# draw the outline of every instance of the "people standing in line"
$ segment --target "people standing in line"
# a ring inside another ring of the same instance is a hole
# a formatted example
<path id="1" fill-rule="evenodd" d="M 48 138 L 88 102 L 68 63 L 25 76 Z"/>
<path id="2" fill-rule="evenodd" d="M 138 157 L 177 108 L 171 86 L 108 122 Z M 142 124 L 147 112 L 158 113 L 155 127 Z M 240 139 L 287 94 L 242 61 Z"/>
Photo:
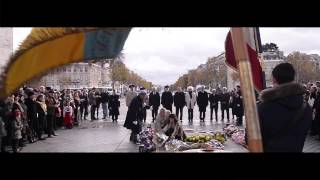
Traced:
<path id="1" fill-rule="evenodd" d="M 80 111 L 81 117 L 79 118 L 86 120 L 87 116 L 88 116 L 88 107 L 89 103 L 88 98 L 88 94 L 87 89 L 83 88 L 82 93 L 80 96 Z"/>
<path id="2" fill-rule="evenodd" d="M 221 109 L 222 117 L 222 121 L 224 121 L 224 113 L 226 110 L 228 122 L 229 122 L 229 108 L 230 96 L 228 92 L 227 93 L 227 88 L 225 87 L 223 87 L 223 92 L 220 96 Z"/>
<path id="3" fill-rule="evenodd" d="M 128 109 L 125 122 L 124 125 L 126 128 L 131 130 L 130 141 L 137 143 L 137 136 L 141 130 L 143 115 L 143 104 L 145 100 L 146 96 L 146 92 L 144 91 L 140 91 L 139 95 L 132 99 L 132 101 L 129 106 Z"/>
<path id="4" fill-rule="evenodd" d="M 152 92 L 150 92 L 149 97 L 149 105 L 151 106 L 152 110 L 152 121 L 153 123 L 156 118 L 158 114 L 158 109 L 160 105 L 160 94 L 158 93 L 156 88 L 154 86 L 152 89 Z"/>
<path id="5" fill-rule="evenodd" d="M 97 90 L 95 94 L 96 96 L 96 105 L 97 119 L 99 119 L 99 112 L 101 101 L 101 95 L 99 90 Z"/>
<path id="6" fill-rule="evenodd" d="M 105 89 L 101 94 L 101 101 L 103 112 L 103 119 L 106 119 L 108 116 L 108 107 L 109 95 L 107 91 Z"/>
<path id="7" fill-rule="evenodd" d="M 237 88 L 237 92 L 236 90 L 234 98 L 233 100 L 234 104 L 234 114 L 236 115 L 237 119 L 237 126 L 242 126 L 243 122 L 244 109 L 243 108 L 243 98 L 241 92 L 240 86 L 238 84 Z"/>
<path id="8" fill-rule="evenodd" d="M 45 96 L 42 94 L 41 94 L 37 96 L 36 103 L 37 119 L 34 125 L 35 125 L 35 130 L 38 137 L 38 140 L 44 140 L 47 138 L 42 137 L 43 133 L 45 130 L 47 126 L 47 106 L 45 102 Z"/>
<path id="9" fill-rule="evenodd" d="M 303 100 L 304 88 L 299 84 L 294 82 L 295 74 L 294 67 L 289 63 L 281 63 L 274 68 L 272 72 L 272 79 L 274 84 L 273 88 L 262 91 L 260 95 L 260 101 L 258 104 L 258 112 L 264 152 L 302 152 L 306 137 L 311 125 L 312 119 L 312 112 L 310 106 Z"/>
<path id="10" fill-rule="evenodd" d="M 49 90 L 48 95 L 46 99 L 47 111 L 47 129 L 48 137 L 51 138 L 54 136 L 58 136 L 57 135 L 54 130 L 54 127 L 53 127 L 56 122 L 55 119 L 55 110 L 57 106 L 58 108 L 58 104 L 53 96 L 54 92 L 53 90 Z"/>
<path id="11" fill-rule="evenodd" d="M 188 91 L 185 95 L 185 99 L 186 105 L 188 109 L 188 120 L 189 122 L 193 122 L 193 110 L 196 103 L 196 95 L 193 91 L 193 87 L 191 86 L 190 85 L 187 89 Z"/>
<path id="12" fill-rule="evenodd" d="M 135 85 L 131 84 L 130 86 L 129 84 L 129 90 L 126 94 L 126 106 L 129 107 L 132 100 L 134 98 L 138 95 L 137 94 L 134 89 L 135 89 Z"/>
<path id="13" fill-rule="evenodd" d="M 110 112 L 110 116 L 112 117 L 112 121 L 115 122 L 117 122 L 119 113 L 120 102 L 119 99 L 119 95 L 116 94 L 115 90 L 113 90 L 113 94 L 110 96 L 109 101 L 108 107 Z"/>
<path id="14" fill-rule="evenodd" d="M 199 90 L 197 98 L 197 102 L 199 109 L 199 113 L 200 113 L 199 117 L 200 121 L 203 121 L 203 123 L 205 119 L 206 109 L 208 105 L 208 95 L 206 91 L 204 90 L 204 86 L 201 86 L 200 88 L 200 92 Z"/>
<path id="15" fill-rule="evenodd" d="M 97 120 L 97 118 L 95 118 L 95 114 L 96 106 L 97 105 L 96 102 L 95 88 L 93 88 L 89 93 L 89 98 L 88 96 L 89 100 L 90 108 L 91 120 L 94 121 L 92 120 Z"/>
<path id="16" fill-rule="evenodd" d="M 66 102 L 68 103 L 64 106 L 63 113 L 64 124 L 65 128 L 70 129 L 73 127 L 73 118 L 74 114 L 72 106 L 71 107 L 70 102 Z"/>
<path id="17" fill-rule="evenodd" d="M 186 93 L 182 92 L 182 88 L 180 87 L 178 87 L 177 90 L 177 92 L 175 92 L 174 97 L 174 104 L 176 111 L 176 115 L 178 119 L 179 117 L 179 111 L 180 113 L 180 121 L 182 121 L 183 115 L 183 109 L 186 104 L 185 95 L 185 94 Z"/>
<path id="18" fill-rule="evenodd" d="M 165 91 L 162 93 L 161 98 L 161 102 L 162 106 L 168 110 L 170 110 L 172 112 L 173 96 L 171 91 L 169 91 L 169 86 L 165 86 Z"/>
<path id="19" fill-rule="evenodd" d="M 213 118 L 213 109 L 215 113 L 215 120 L 218 121 L 218 109 L 219 97 L 217 93 L 216 94 L 216 89 L 213 89 L 211 94 L 209 95 L 210 109 L 210 119 L 212 122 Z"/>

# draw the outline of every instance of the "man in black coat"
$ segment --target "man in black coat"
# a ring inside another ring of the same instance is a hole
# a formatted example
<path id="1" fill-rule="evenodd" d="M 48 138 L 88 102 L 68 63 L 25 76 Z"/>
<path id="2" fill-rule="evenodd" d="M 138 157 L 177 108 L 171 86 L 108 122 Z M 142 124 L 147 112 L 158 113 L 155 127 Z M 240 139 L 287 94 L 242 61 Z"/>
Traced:
<path id="1" fill-rule="evenodd" d="M 176 115 L 178 119 L 179 115 L 179 110 L 180 112 L 180 119 L 182 122 L 183 112 L 183 108 L 186 104 L 185 97 L 185 93 L 183 92 L 182 91 L 181 87 L 178 87 L 177 91 L 174 95 L 174 105 L 176 109 Z"/>
<path id="2" fill-rule="evenodd" d="M 242 99 L 243 101 L 242 95 L 240 90 L 240 86 L 237 86 L 237 91 L 236 91 L 234 96 L 233 99 L 234 109 L 233 107 L 234 115 L 236 115 L 237 119 L 237 125 L 240 126 L 242 125 L 243 121 L 243 117 L 244 111 L 243 107 L 243 103 Z"/>
<path id="3" fill-rule="evenodd" d="M 212 122 L 213 118 L 213 108 L 215 112 L 215 118 L 217 122 L 218 120 L 217 116 L 218 114 L 218 109 L 219 95 L 216 94 L 216 89 L 213 89 L 212 91 L 212 95 L 211 93 L 209 97 L 210 107 L 210 119 Z"/>
<path id="4" fill-rule="evenodd" d="M 115 90 L 113 90 L 113 94 L 109 96 L 109 101 L 108 106 L 110 113 L 110 114 L 112 117 L 113 122 L 116 122 L 118 119 L 118 115 L 120 114 L 119 111 L 120 103 L 119 99 L 119 95 L 116 94 Z"/>
<path id="5" fill-rule="evenodd" d="M 151 108 L 152 106 L 152 119 L 154 123 L 155 117 L 156 119 L 158 113 L 158 109 L 160 105 L 160 94 L 157 92 L 155 86 L 152 90 L 152 91 L 149 95 L 149 104 Z"/>
<path id="6" fill-rule="evenodd" d="M 312 114 L 310 106 L 303 101 L 304 88 L 299 84 L 294 82 L 295 71 L 292 65 L 288 63 L 281 63 L 274 68 L 272 72 L 274 87 L 263 91 L 260 96 L 260 102 L 258 105 L 258 111 L 262 136 L 264 152 L 302 152 L 307 133 L 310 128 L 312 120 Z"/>
<path id="7" fill-rule="evenodd" d="M 82 120 L 82 116 L 83 114 L 83 119 L 86 120 L 86 118 L 88 115 L 88 104 L 89 106 L 88 94 L 87 89 L 83 88 L 82 92 L 80 96 L 80 110 L 81 118 Z M 64 99 L 64 95 L 62 95 L 62 99 L 63 97 Z M 63 99 L 62 100 L 62 102 L 64 102 Z M 63 109 L 63 107 L 60 108 Z M 62 103 L 61 104 L 62 106 Z"/>
<path id="8" fill-rule="evenodd" d="M 27 91 L 27 96 L 28 96 L 25 100 L 25 104 L 27 107 L 27 113 L 28 125 L 32 133 L 35 135 L 35 131 L 37 127 L 37 109 L 34 94 L 34 92 L 30 90 Z"/>
<path id="9" fill-rule="evenodd" d="M 108 105 L 109 95 L 108 93 L 105 89 L 101 94 L 101 101 L 103 112 L 103 119 L 107 119 L 106 118 L 108 115 L 108 110 L 107 103 Z"/>
<path id="10" fill-rule="evenodd" d="M 200 89 L 200 91 L 198 93 L 197 99 L 197 103 L 199 108 L 200 116 L 200 121 L 202 120 L 204 122 L 206 110 L 206 108 L 208 105 L 208 95 L 206 91 L 204 91 L 204 87 L 203 85 Z"/>
<path id="11" fill-rule="evenodd" d="M 220 96 L 221 109 L 222 117 L 222 121 L 224 121 L 224 112 L 225 110 L 227 114 L 227 118 L 229 122 L 229 107 L 230 99 L 230 95 L 227 91 L 227 88 L 225 87 L 223 87 L 223 92 Z"/>
<path id="12" fill-rule="evenodd" d="M 135 143 L 137 143 L 137 135 L 141 130 L 142 123 L 143 117 L 143 104 L 145 100 L 146 96 L 146 92 L 145 91 L 141 91 L 138 96 L 135 97 L 131 102 L 128 108 L 128 109 L 125 122 L 124 125 L 127 129 L 131 129 L 132 132 L 130 137 L 130 141 L 132 141 Z"/>
<path id="13" fill-rule="evenodd" d="M 161 98 L 161 102 L 162 106 L 168 110 L 170 110 L 172 112 L 173 97 L 172 92 L 169 91 L 169 86 L 165 86 L 165 92 L 163 92 Z"/>

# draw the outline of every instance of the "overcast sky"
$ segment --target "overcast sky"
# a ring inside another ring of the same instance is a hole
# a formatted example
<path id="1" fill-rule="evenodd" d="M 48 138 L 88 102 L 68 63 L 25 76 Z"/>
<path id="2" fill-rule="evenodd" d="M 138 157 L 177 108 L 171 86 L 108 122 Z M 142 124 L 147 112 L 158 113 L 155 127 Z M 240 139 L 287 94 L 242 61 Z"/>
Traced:
<path id="1" fill-rule="evenodd" d="M 196 68 L 199 65 L 206 62 L 208 57 L 216 56 L 224 51 L 224 41 L 229 28 L 133 28 L 124 47 L 125 63 L 129 69 L 134 71 L 146 79 L 156 84 L 164 85 L 174 83 L 180 75 L 184 74 L 190 69 Z M 294 51 L 299 51 L 307 53 L 315 53 L 320 54 L 320 28 L 260 28 L 262 43 L 273 42 L 277 44 L 280 49 L 286 55 Z M 15 50 L 18 45 L 30 32 L 31 28 L 14 28 L 13 43 Z"/>

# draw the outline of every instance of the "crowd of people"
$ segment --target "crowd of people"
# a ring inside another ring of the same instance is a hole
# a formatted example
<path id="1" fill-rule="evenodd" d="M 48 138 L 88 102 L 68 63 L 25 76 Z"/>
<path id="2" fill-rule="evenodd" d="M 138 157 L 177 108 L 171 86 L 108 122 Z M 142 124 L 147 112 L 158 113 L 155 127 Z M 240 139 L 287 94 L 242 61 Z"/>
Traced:
<path id="1" fill-rule="evenodd" d="M 7 152 L 7 147 L 12 147 L 13 152 L 18 152 L 27 142 L 32 143 L 57 136 L 56 130 L 60 128 L 72 129 L 74 125 L 79 125 L 90 116 L 91 121 L 99 119 L 99 110 L 102 106 L 103 120 L 110 116 L 113 122 L 118 122 L 120 103 L 120 98 L 115 91 L 111 94 L 104 90 L 100 91 L 94 88 L 90 89 L 74 90 L 66 89 L 58 92 L 49 87 L 42 86 L 38 88 L 31 88 L 25 87 L 20 89 L 5 100 L 0 102 L 1 111 L 0 122 L 0 138 L 1 152 Z M 304 85 L 294 82 L 295 71 L 292 65 L 288 63 L 281 63 L 274 68 L 272 75 L 274 86 L 266 89 L 257 96 L 257 105 L 264 150 L 268 152 L 281 151 L 288 151 L 301 152 L 308 132 L 315 136 L 320 136 L 320 81 Z M 183 119 L 183 108 L 188 108 L 188 122 L 193 123 L 193 112 L 197 104 L 199 112 L 199 120 L 204 122 L 206 118 L 206 112 L 208 105 L 210 112 L 210 120 L 218 121 L 218 109 L 220 106 L 221 114 L 220 120 L 225 122 L 225 114 L 228 122 L 232 119 L 236 119 L 236 125 L 241 126 L 243 122 L 244 111 L 242 94 L 239 86 L 229 91 L 226 87 L 213 89 L 208 93 L 203 86 L 195 90 L 190 85 L 185 93 L 180 86 L 175 93 L 171 92 L 168 85 L 161 95 L 155 87 L 148 94 L 146 89 L 142 88 L 135 92 L 135 85 L 130 85 L 129 90 L 126 94 L 126 104 L 128 109 L 125 120 L 124 126 L 132 131 L 130 141 L 137 143 L 138 139 L 137 135 L 141 132 L 143 125 L 146 121 L 147 110 L 151 108 L 152 120 L 156 130 L 161 131 L 172 138 L 183 139 L 184 137 L 181 123 Z M 228 116 L 231 109 L 232 116 Z M 176 109 L 173 114 L 173 105 Z"/>
<path id="2" fill-rule="evenodd" d="M 110 94 L 106 91 L 102 90 L 101 92 L 95 88 L 89 90 L 85 88 L 81 90 L 75 90 L 65 89 L 60 92 L 49 87 L 40 86 L 39 88 L 33 88 L 25 87 L 21 88 L 10 96 L 5 100 L 0 102 L 1 111 L 0 120 L 0 140 L 1 152 L 8 152 L 8 148 L 10 147 L 14 153 L 19 152 L 28 143 L 32 143 L 57 136 L 56 130 L 62 128 L 70 129 L 81 124 L 85 120 L 87 120 L 89 113 L 89 106 L 92 121 L 99 119 L 99 110 L 101 105 L 103 112 L 103 118 L 112 117 L 113 122 L 117 122 L 119 113 L 120 102 L 119 97 L 114 90 L 112 94 Z"/>

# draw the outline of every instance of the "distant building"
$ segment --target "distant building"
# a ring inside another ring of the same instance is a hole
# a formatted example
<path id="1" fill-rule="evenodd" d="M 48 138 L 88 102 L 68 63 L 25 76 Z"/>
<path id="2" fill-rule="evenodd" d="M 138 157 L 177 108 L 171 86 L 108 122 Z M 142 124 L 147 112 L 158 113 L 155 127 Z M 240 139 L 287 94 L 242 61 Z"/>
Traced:
<path id="1" fill-rule="evenodd" d="M 271 60 L 284 59 L 284 55 L 283 51 L 275 50 L 270 50 L 262 52 L 261 56 L 262 56 L 264 60 Z"/>
<path id="2" fill-rule="evenodd" d="M 48 72 L 40 78 L 35 79 L 26 85 L 33 87 L 37 87 L 41 85 L 45 86 L 49 86 L 55 89 L 59 90 L 69 88 L 82 88 L 87 87 L 85 88 L 100 87 L 111 87 L 112 83 L 110 77 L 110 70 L 108 65 L 97 64 L 81 63 L 75 63 L 68 65 L 54 69 Z M 115 83 L 115 90 L 118 84 L 119 83 Z"/>
<path id="3" fill-rule="evenodd" d="M 2 73 L 4 67 L 8 61 L 10 56 L 13 52 L 13 28 L 0 28 L 0 73 Z"/>

